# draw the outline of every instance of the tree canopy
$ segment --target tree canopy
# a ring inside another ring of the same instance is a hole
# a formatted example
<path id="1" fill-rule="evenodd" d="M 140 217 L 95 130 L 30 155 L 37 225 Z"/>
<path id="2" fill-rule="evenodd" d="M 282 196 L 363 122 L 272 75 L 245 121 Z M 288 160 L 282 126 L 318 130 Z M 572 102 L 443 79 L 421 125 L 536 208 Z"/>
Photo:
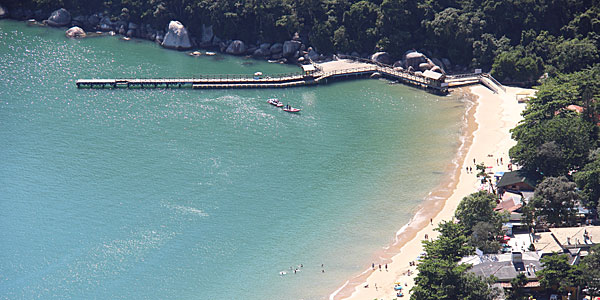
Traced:
<path id="1" fill-rule="evenodd" d="M 150 24 L 157 28 L 165 28 L 169 19 L 181 20 L 193 35 L 200 36 L 202 24 L 213 25 L 217 35 L 224 39 L 240 39 L 253 43 L 257 41 L 271 42 L 289 39 L 294 32 L 299 32 L 304 39 L 321 52 L 357 52 L 362 55 L 378 51 L 387 51 L 397 58 L 410 49 L 426 49 L 433 57 L 448 58 L 452 63 L 475 68 L 491 69 L 499 79 L 531 84 L 545 71 L 556 72 L 571 72 L 600 62 L 598 46 L 600 38 L 599 0 L 543 0 L 539 1 L 519 0 L 466 0 L 462 1 L 450 0 L 246 0 L 150 0 L 146 1 L 128 0 L 57 0 L 4 0 L 9 8 L 42 9 L 46 13 L 63 6 L 75 15 L 102 12 L 111 15 L 114 20 Z"/>

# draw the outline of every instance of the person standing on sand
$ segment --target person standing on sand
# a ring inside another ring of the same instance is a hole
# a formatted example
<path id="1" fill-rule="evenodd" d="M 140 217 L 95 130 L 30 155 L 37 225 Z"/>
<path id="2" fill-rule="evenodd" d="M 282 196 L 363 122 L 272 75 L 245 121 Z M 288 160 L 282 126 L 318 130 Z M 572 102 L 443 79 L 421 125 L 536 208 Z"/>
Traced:
<path id="1" fill-rule="evenodd" d="M 389 265 L 385 264 L 385 269 L 387 273 L 388 270 L 388 266 Z"/>
<path id="2" fill-rule="evenodd" d="M 379 269 L 381 272 L 381 264 L 379 264 Z"/>
<path id="3" fill-rule="evenodd" d="M 375 270 L 375 266 L 373 262 L 372 265 L 372 269 Z"/>

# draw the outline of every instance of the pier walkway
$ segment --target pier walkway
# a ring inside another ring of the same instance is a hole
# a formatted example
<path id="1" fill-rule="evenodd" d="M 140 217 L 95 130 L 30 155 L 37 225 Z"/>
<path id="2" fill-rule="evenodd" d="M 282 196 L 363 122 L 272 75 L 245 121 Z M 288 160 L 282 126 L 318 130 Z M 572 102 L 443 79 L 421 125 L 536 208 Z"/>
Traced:
<path id="1" fill-rule="evenodd" d="M 479 83 L 483 84 L 497 93 L 499 88 L 505 88 L 488 74 L 483 73 L 475 74 L 467 74 L 451 76 L 442 76 L 441 74 L 428 71 L 421 73 L 409 72 L 387 65 L 344 59 L 308 66 L 303 73 L 282 74 L 274 76 L 228 75 L 204 75 L 192 78 L 162 78 L 80 79 L 76 81 L 77 88 L 182 88 L 205 89 L 250 88 L 282 88 L 320 84 L 339 79 L 378 76 L 421 88 L 434 93 L 445 94 L 449 88 Z"/>

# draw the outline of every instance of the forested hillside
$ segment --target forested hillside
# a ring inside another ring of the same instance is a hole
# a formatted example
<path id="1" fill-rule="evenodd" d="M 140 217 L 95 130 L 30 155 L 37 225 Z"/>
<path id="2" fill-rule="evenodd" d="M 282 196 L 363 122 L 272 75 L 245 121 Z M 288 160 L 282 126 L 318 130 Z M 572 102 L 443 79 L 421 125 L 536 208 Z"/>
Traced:
<path id="1" fill-rule="evenodd" d="M 109 13 L 114 19 L 151 24 L 157 28 L 164 28 L 171 19 L 181 20 L 195 37 L 201 35 L 201 24 L 212 24 L 216 35 L 223 39 L 239 39 L 253 43 L 257 41 L 273 42 L 288 39 L 298 31 L 302 39 L 322 53 L 356 52 L 362 55 L 385 50 L 398 59 L 408 49 L 425 49 L 434 57 L 449 58 L 453 64 L 474 68 L 493 69 L 494 75 L 505 82 L 532 82 L 546 71 L 550 74 L 575 71 L 599 61 L 600 31 L 600 0 L 592 0 L 374 0 L 368 1 L 336 0 L 101 0 L 2 0 L 10 10 L 18 7 L 49 12 L 60 7 L 65 7 L 74 15 L 101 12 Z"/>

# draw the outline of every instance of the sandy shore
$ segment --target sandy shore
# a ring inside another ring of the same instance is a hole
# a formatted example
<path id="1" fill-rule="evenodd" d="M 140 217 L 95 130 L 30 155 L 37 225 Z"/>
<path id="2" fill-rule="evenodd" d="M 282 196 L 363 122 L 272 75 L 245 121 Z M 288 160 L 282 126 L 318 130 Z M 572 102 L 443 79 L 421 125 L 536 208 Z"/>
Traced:
<path id="1" fill-rule="evenodd" d="M 392 259 L 382 262 L 381 271 L 377 262 L 374 270 L 368 269 L 362 275 L 350 280 L 342 287 L 331 295 L 329 299 L 393 299 L 397 298 L 394 285 L 397 281 L 404 286 L 404 298 L 408 298 L 414 282 L 416 267 L 409 267 L 409 262 L 416 261 L 417 257 L 423 250 L 421 242 L 427 234 L 430 239 L 436 237 L 437 233 L 433 230 L 442 220 L 451 220 L 457 206 L 462 198 L 476 191 L 480 188 L 475 174 L 468 173 L 465 167 L 471 167 L 475 170 L 473 159 L 478 163 L 484 162 L 486 166 L 492 166 L 494 171 L 507 171 L 508 151 L 515 143 L 510 136 L 509 130 L 515 127 L 521 118 L 521 113 L 526 104 L 519 104 L 516 99 L 516 94 L 524 89 L 507 87 L 505 92 L 501 90 L 496 94 L 482 85 L 478 85 L 464 89 L 470 94 L 475 104 L 467 114 L 467 127 L 463 149 L 459 149 L 458 166 L 450 175 L 446 187 L 439 190 L 437 195 L 442 201 L 427 203 L 406 229 L 399 233 L 398 238 L 399 242 L 386 251 Z M 501 157 L 503 164 L 496 163 Z"/>

